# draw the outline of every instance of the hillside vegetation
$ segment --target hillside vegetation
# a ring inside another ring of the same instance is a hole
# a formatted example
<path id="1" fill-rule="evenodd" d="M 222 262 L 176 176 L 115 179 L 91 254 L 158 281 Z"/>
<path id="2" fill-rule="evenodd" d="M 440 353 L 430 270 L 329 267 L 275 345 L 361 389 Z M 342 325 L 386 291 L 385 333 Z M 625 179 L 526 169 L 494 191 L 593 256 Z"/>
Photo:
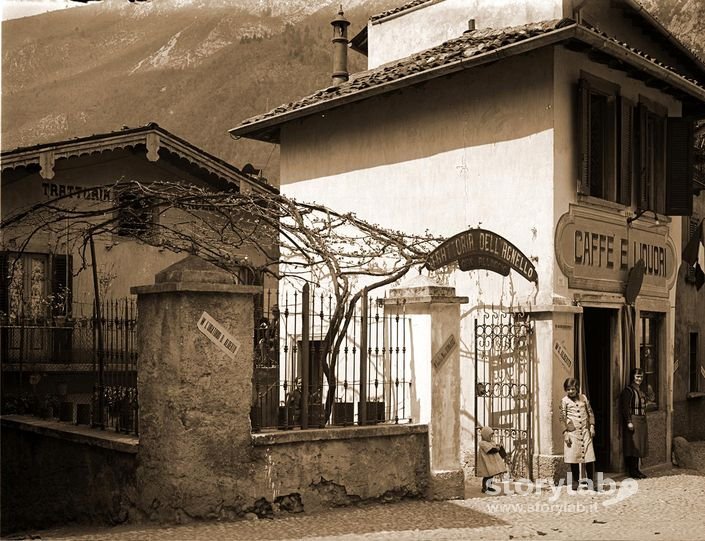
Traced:
<path id="1" fill-rule="evenodd" d="M 227 131 L 240 121 L 329 85 L 332 68 L 332 21 L 338 5 L 303 14 L 293 2 L 294 16 L 273 14 L 271 7 L 255 12 L 232 6 L 248 0 L 222 0 L 208 3 L 208 9 L 189 3 L 169 9 L 130 12 L 132 4 L 94 5 L 3 22 L 2 99 L 2 150 L 142 125 L 152 121 L 209 152 L 241 167 L 249 161 L 273 179 L 278 173 L 278 154 L 273 145 L 229 138 Z M 386 9 L 390 1 L 366 1 L 346 11 L 352 35 L 362 28 L 370 15 Z M 350 52 L 350 71 L 365 69 L 364 57 Z"/>
<path id="2" fill-rule="evenodd" d="M 99 4 L 2 22 L 2 149 L 7 149 L 121 129 L 155 122 L 207 151 L 241 167 L 248 162 L 265 169 L 265 175 L 275 182 L 278 175 L 278 149 L 273 145 L 229 138 L 227 131 L 242 120 L 298 98 L 329 85 L 332 66 L 331 23 L 339 2 L 299 0 L 164 0 L 148 3 L 131 3 L 124 0 L 110 0 Z M 705 28 L 705 0 L 643 0 L 664 24 L 703 55 Z M 347 0 L 345 4 L 351 37 L 365 25 L 369 16 L 400 4 L 399 0 Z M 350 52 L 350 71 L 359 71 L 365 68 L 365 58 Z"/>

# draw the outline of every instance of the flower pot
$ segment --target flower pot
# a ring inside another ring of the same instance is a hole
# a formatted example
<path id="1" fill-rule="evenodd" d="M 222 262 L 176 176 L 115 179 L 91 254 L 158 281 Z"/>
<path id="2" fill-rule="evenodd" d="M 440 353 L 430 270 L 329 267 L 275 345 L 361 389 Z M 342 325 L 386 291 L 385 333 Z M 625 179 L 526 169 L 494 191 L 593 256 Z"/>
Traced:
<path id="1" fill-rule="evenodd" d="M 354 420 L 354 404 L 350 402 L 337 402 L 333 404 L 333 424 L 338 425 L 352 425 Z"/>
<path id="2" fill-rule="evenodd" d="M 364 424 L 376 424 L 385 420 L 385 403 L 376 401 L 372 402 L 367 401 L 366 404 L 366 420 Z M 363 405 L 360 401 L 358 404 L 359 407 L 358 412 L 361 413 Z M 359 416 L 358 423 L 362 424 L 361 419 L 360 421 L 361 416 Z"/>

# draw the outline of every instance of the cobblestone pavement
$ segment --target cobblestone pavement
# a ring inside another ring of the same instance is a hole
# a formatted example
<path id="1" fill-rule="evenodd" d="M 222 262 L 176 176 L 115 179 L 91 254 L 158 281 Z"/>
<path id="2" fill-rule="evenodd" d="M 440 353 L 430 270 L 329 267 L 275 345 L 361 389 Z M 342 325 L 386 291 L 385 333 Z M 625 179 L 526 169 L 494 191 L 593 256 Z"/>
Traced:
<path id="1" fill-rule="evenodd" d="M 344 508 L 308 515 L 303 514 L 272 520 L 245 520 L 234 522 L 201 522 L 169 527 L 132 525 L 98 529 L 63 528 L 27 534 L 24 539 L 69 539 L 77 541 L 171 541 L 240 540 L 244 541 L 304 539 L 308 541 L 325 541 L 380 540 L 384 541 L 522 539 L 676 540 L 680 541 L 705 540 L 705 475 L 701 472 L 674 469 L 659 472 L 642 481 L 626 480 L 611 494 L 588 493 L 568 494 L 564 488 L 559 495 L 547 490 L 497 496 L 486 496 L 479 493 L 465 500 L 449 502 L 408 501 L 392 504 Z"/>

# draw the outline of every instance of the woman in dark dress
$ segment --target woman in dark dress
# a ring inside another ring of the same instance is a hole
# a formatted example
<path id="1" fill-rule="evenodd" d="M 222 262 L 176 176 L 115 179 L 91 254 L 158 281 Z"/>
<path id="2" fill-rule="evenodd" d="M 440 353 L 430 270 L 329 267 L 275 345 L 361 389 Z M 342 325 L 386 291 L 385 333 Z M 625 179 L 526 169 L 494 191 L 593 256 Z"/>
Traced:
<path id="1" fill-rule="evenodd" d="M 640 469 L 640 460 L 648 456 L 648 430 L 646 416 L 647 397 L 640 388 L 644 378 L 644 373 L 642 369 L 636 368 L 631 370 L 630 384 L 622 391 L 620 399 L 623 423 L 623 447 L 626 467 L 629 475 L 637 480 L 647 477 Z"/>

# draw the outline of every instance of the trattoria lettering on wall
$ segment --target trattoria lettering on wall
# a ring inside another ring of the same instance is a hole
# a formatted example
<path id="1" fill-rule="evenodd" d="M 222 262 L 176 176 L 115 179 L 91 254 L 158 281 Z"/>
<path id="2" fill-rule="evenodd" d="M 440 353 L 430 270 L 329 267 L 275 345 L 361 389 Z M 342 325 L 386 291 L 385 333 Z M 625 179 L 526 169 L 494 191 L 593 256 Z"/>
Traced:
<path id="1" fill-rule="evenodd" d="M 460 269 L 466 271 L 477 269 L 486 269 L 507 276 L 512 268 L 531 282 L 538 282 L 538 275 L 534 266 L 528 258 L 510 242 L 493 232 L 478 228 L 465 231 L 448 239 L 435 249 L 429 256 L 425 266 L 430 270 L 435 270 L 452 263 L 457 262 Z"/>
<path id="2" fill-rule="evenodd" d="M 96 201 L 111 201 L 111 191 L 109 188 L 99 187 L 92 188 L 89 186 L 79 186 L 59 184 L 48 182 L 43 182 L 42 187 L 44 196 L 53 198 L 67 196 L 74 198 Z"/>
<path id="3" fill-rule="evenodd" d="M 563 273 L 567 276 L 569 287 L 615 293 L 624 293 L 629 272 L 639 260 L 643 260 L 645 265 L 644 280 L 641 293 L 666 298 L 675 280 L 678 261 L 675 246 L 669 236 L 667 225 L 650 223 L 628 225 L 621 214 L 571 204 L 571 211 L 563 215 L 557 224 L 555 245 L 557 261 Z"/>

